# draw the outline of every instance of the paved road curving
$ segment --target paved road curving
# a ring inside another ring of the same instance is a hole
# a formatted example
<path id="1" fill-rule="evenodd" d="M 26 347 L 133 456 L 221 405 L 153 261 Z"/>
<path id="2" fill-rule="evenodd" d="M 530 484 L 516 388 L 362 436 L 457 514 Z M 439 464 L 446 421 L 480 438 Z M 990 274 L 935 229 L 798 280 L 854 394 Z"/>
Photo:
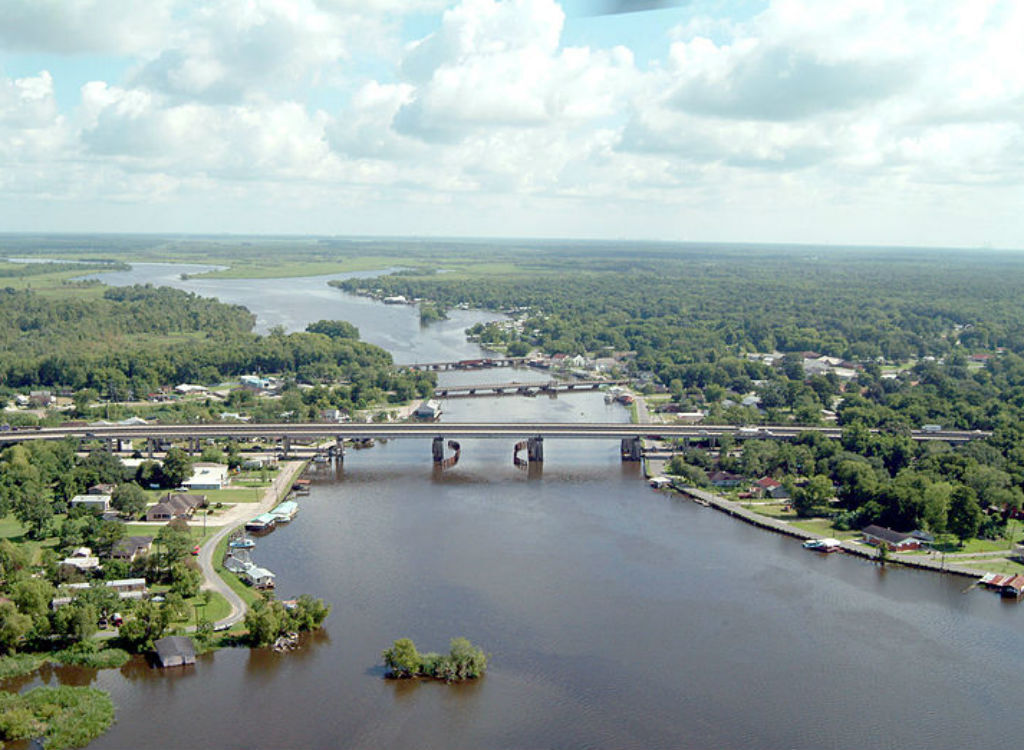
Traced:
<path id="1" fill-rule="evenodd" d="M 246 604 L 238 594 L 216 573 L 213 563 L 213 556 L 219 542 L 239 527 L 229 523 L 215 533 L 201 548 L 197 560 L 204 579 L 202 588 L 212 590 L 222 595 L 231 606 L 230 614 L 214 624 L 215 628 L 222 629 L 228 628 L 242 620 L 246 611 Z M 268 511 L 276 505 L 284 495 L 295 476 L 306 463 L 301 461 L 284 463 L 281 470 L 267 489 L 259 503 L 253 506 L 249 518 Z"/>

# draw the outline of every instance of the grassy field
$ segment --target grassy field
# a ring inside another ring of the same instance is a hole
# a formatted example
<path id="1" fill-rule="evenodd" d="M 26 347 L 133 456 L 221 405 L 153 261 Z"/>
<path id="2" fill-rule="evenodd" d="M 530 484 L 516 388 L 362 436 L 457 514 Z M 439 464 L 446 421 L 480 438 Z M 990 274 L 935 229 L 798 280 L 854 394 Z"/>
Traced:
<path id="1" fill-rule="evenodd" d="M 1024 574 L 1024 564 L 1005 558 L 975 558 L 964 560 L 958 560 L 946 557 L 947 564 L 960 564 L 973 569 L 978 569 L 1000 574 L 1006 574 L 1013 575 Z"/>

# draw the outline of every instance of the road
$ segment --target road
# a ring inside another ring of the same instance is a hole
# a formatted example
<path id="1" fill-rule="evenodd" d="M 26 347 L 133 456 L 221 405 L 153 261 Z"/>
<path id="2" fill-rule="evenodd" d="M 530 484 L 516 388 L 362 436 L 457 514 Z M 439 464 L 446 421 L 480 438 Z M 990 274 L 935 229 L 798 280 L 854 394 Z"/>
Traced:
<path id="1" fill-rule="evenodd" d="M 243 619 L 246 611 L 246 604 L 241 598 L 214 570 L 213 558 L 218 543 L 239 527 L 235 524 L 226 524 L 201 547 L 197 560 L 204 579 L 202 587 L 220 593 L 232 607 L 229 615 L 215 623 L 215 628 L 222 629 L 230 627 Z M 246 517 L 251 518 L 270 510 L 280 501 L 296 474 L 301 470 L 305 462 L 297 461 L 283 464 L 281 470 L 267 489 L 259 503 L 255 505 L 245 505 Z"/>
<path id="2" fill-rule="evenodd" d="M 737 438 L 791 439 L 805 432 L 816 432 L 833 439 L 840 439 L 844 428 L 836 426 L 763 425 L 755 427 L 704 424 L 692 425 L 636 425 L 617 423 L 453 423 L 391 423 L 362 424 L 297 423 L 263 424 L 208 423 L 173 425 L 101 426 L 24 429 L 0 433 L 0 443 L 43 439 L 52 440 L 73 437 L 88 440 L 111 438 L 135 439 L 272 438 L 308 439 L 433 437 L 439 435 L 449 438 L 518 438 L 535 435 L 551 438 L 596 439 L 642 437 L 709 438 L 729 434 Z M 911 430 L 908 436 L 919 441 L 965 442 L 990 436 L 991 432 L 979 430 Z"/>

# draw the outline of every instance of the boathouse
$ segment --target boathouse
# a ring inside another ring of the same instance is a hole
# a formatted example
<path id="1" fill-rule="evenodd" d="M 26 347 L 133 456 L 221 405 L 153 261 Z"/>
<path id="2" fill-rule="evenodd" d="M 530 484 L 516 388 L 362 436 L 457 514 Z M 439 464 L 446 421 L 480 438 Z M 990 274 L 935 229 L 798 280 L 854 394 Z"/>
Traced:
<path id="1" fill-rule="evenodd" d="M 158 664 L 164 668 L 168 667 L 190 665 L 196 662 L 196 654 L 194 644 L 190 638 L 183 636 L 168 636 L 154 642 Z"/>

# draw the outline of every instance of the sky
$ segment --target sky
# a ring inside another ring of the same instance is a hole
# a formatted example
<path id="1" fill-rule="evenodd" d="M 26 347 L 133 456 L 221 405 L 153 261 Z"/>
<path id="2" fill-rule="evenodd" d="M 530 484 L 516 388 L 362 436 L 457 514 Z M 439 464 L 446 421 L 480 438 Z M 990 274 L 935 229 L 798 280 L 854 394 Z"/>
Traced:
<path id="1" fill-rule="evenodd" d="M 116 232 L 527 237 L 1024 248 L 1024 3 L 1014 0 L 843 0 L 675 0 L 0 0 L 0 232 Z"/>

